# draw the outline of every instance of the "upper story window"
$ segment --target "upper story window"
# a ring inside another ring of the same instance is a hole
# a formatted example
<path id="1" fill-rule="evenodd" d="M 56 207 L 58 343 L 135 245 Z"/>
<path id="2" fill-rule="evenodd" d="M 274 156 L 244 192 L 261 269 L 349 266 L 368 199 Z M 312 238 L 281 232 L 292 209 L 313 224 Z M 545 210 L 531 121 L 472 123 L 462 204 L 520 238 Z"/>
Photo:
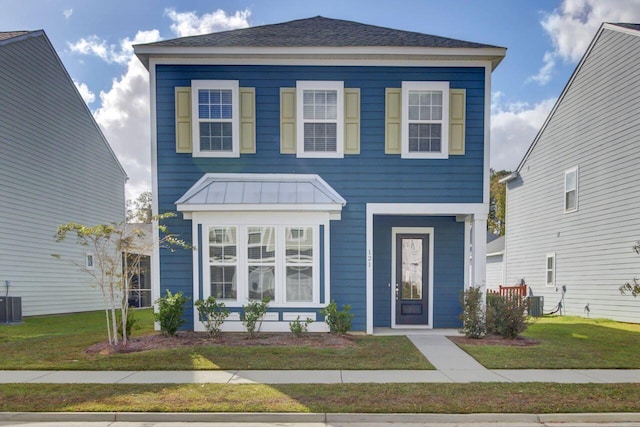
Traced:
<path id="1" fill-rule="evenodd" d="M 192 85 L 192 130 L 194 142 L 193 147 L 193 155 L 197 157 L 239 157 L 239 86 L 238 81 L 216 80 L 193 80 Z"/>
<path id="2" fill-rule="evenodd" d="M 344 123 L 344 86 L 342 81 L 299 81 L 296 86 L 297 138 L 297 157 L 344 157 L 343 141 Z"/>
<path id="3" fill-rule="evenodd" d="M 448 158 L 449 136 L 449 82 L 402 82 L 402 158 Z"/>
<path id="4" fill-rule="evenodd" d="M 564 202 L 564 208 L 565 212 L 572 212 L 577 211 L 578 207 L 578 169 L 579 168 L 575 167 L 570 169 L 565 172 Z"/>

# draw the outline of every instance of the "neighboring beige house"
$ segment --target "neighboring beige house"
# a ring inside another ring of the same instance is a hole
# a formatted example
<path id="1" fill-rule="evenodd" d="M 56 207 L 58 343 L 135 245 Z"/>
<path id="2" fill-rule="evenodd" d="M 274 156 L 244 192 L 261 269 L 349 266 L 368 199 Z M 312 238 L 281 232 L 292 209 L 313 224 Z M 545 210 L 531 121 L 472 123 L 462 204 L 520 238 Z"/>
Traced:
<path id="1" fill-rule="evenodd" d="M 37 31 L 0 32 L 0 165 L 0 293 L 12 297 L 21 297 L 22 314 L 26 316 L 102 309 L 103 305 L 99 290 L 88 286 L 89 278 L 77 265 L 93 268 L 93 254 L 76 243 L 74 237 L 57 244 L 54 237 L 58 225 L 70 222 L 92 225 L 123 221 L 125 216 L 124 201 L 124 187 L 127 176 L 44 32 Z M 63 260 L 55 259 L 51 254 L 60 254 Z"/>

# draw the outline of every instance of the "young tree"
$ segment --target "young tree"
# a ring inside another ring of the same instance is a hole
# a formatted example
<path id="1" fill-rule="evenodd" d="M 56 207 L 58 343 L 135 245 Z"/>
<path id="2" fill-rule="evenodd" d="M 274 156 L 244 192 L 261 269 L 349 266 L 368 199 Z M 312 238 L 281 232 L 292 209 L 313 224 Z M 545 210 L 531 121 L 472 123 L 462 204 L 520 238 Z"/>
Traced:
<path id="1" fill-rule="evenodd" d="M 506 195 L 506 184 L 499 184 L 499 180 L 510 174 L 512 172 L 506 170 L 496 171 L 491 168 L 490 175 L 490 209 L 487 224 L 488 231 L 501 236 L 505 234 Z"/>
<path id="2" fill-rule="evenodd" d="M 126 222 L 131 223 L 152 223 L 152 194 L 149 190 L 144 192 L 140 193 L 134 201 L 130 200 L 126 201 L 127 208 L 126 215 Z"/>
<path id="3" fill-rule="evenodd" d="M 80 270 L 88 274 L 93 279 L 92 284 L 100 289 L 104 304 L 109 344 L 116 346 L 120 344 L 126 345 L 128 340 L 126 328 L 129 308 L 128 299 L 131 281 L 137 273 L 137 266 L 141 257 L 152 250 L 152 243 L 146 243 L 144 230 L 126 222 L 88 226 L 72 222 L 59 226 L 55 237 L 57 242 L 65 240 L 68 234 L 72 233 L 76 235 L 76 240 L 79 245 L 89 248 L 93 256 L 93 266 L 89 266 L 72 261 Z M 165 225 L 157 224 L 160 232 L 159 246 L 173 251 L 177 248 L 188 248 L 188 244 L 169 233 Z M 172 212 L 151 219 L 159 221 L 175 216 Z M 120 313 L 121 331 L 118 331 L 118 312 Z M 53 257 L 60 258 L 59 254 Z"/>

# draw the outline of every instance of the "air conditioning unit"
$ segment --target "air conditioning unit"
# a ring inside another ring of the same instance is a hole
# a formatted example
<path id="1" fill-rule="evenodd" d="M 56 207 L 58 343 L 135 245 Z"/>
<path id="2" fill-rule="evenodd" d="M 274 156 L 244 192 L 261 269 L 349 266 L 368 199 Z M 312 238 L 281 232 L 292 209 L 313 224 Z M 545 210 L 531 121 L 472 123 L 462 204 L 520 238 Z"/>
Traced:
<path id="1" fill-rule="evenodd" d="M 22 310 L 21 297 L 0 297 L 0 323 L 22 323 Z"/>

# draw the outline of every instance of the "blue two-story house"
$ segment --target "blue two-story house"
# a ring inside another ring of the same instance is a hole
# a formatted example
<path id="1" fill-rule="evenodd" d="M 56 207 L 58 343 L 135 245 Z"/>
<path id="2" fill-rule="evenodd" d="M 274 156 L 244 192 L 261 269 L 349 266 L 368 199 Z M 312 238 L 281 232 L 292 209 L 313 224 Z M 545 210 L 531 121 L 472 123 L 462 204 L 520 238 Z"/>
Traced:
<path id="1" fill-rule="evenodd" d="M 331 301 L 352 305 L 353 329 L 374 334 L 374 328 L 447 328 L 460 326 L 459 294 L 468 284 L 485 285 L 486 219 L 489 208 L 489 136 L 491 73 L 506 54 L 504 48 L 320 17 L 184 38 L 134 46 L 136 54 L 150 71 L 154 212 L 178 211 L 180 215 L 167 225 L 192 244 L 195 250 L 171 252 L 156 248 L 153 296 L 180 291 L 192 298 L 187 316 L 194 330 L 204 330 L 191 303 L 213 295 L 233 310 L 222 329 L 240 331 L 239 311 L 251 299 L 271 298 L 262 331 L 288 331 L 290 320 L 312 318 L 311 331 L 327 330 L 319 311 Z"/>

